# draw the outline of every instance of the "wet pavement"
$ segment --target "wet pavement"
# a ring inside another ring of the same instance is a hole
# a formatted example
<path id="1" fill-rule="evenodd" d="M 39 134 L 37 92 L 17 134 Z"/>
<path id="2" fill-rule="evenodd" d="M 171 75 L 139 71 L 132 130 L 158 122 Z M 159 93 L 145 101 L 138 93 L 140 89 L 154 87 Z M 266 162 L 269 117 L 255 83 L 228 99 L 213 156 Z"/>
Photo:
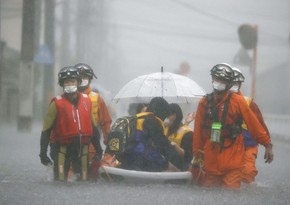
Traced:
<path id="1" fill-rule="evenodd" d="M 146 204 L 150 205 L 157 204 L 196 204 L 215 205 L 234 204 L 238 205 L 247 204 L 277 204 L 290 205 L 290 166 L 289 159 L 290 145 L 274 141 L 274 150 L 275 158 L 272 164 L 265 164 L 263 158 L 264 148 L 260 146 L 260 151 L 257 163 L 259 172 L 256 182 L 250 185 L 243 185 L 241 189 L 237 191 L 220 189 L 212 189 L 202 188 L 188 184 L 157 184 L 113 182 L 113 183 L 100 180 L 96 183 L 88 182 L 72 182 L 64 183 L 52 181 L 52 173 L 50 169 L 41 165 L 38 155 L 39 153 L 39 141 L 41 125 L 34 125 L 32 133 L 18 133 L 15 126 L 2 124 L 0 127 L 0 205 L 61 204 L 78 204 L 128 204 L 141 205 Z"/>

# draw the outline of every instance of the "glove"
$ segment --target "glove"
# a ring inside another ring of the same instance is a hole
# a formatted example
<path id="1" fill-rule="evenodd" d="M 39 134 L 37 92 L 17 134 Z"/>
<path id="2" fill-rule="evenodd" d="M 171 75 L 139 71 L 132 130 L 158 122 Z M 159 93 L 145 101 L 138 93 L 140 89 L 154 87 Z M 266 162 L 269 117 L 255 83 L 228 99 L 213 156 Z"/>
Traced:
<path id="1" fill-rule="evenodd" d="M 265 163 L 271 163 L 273 160 L 273 146 L 271 143 L 266 146 L 265 147 L 265 153 L 264 155 Z"/>
<path id="2" fill-rule="evenodd" d="M 205 172 L 203 168 L 203 159 L 199 158 L 198 159 L 194 158 L 193 159 L 191 162 L 191 166 L 189 168 L 190 173 L 191 171 L 192 177 L 192 183 L 194 184 L 201 185 L 205 177 Z"/>
<path id="3" fill-rule="evenodd" d="M 42 164 L 46 166 L 51 165 L 52 165 L 52 162 L 49 157 L 48 159 L 47 152 L 47 148 L 49 143 L 50 131 L 45 131 L 41 133 L 40 148 L 41 148 L 40 150 L 40 154 L 39 156 Z"/>
<path id="4" fill-rule="evenodd" d="M 193 159 L 191 162 L 193 168 L 198 168 L 202 167 L 203 163 L 203 160 L 201 159 Z"/>
<path id="5" fill-rule="evenodd" d="M 191 162 L 193 168 L 199 168 L 203 166 L 204 154 L 205 153 L 201 150 L 198 150 L 197 154 L 195 155 L 197 156 L 193 156 L 193 158 Z"/>
<path id="6" fill-rule="evenodd" d="M 41 152 L 39 156 L 42 164 L 46 166 L 51 166 L 52 165 L 52 161 L 50 159 L 47 155 L 46 153 Z"/>

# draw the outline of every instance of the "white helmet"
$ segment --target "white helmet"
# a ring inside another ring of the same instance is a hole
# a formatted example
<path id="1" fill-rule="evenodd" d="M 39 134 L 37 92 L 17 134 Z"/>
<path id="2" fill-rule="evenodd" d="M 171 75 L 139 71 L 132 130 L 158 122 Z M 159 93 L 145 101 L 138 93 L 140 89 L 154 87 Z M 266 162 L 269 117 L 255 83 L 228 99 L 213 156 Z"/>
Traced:
<path id="1" fill-rule="evenodd" d="M 242 73 L 238 68 L 234 67 L 232 69 L 234 72 L 234 77 L 233 82 L 244 82 L 245 80 L 245 78 Z"/>

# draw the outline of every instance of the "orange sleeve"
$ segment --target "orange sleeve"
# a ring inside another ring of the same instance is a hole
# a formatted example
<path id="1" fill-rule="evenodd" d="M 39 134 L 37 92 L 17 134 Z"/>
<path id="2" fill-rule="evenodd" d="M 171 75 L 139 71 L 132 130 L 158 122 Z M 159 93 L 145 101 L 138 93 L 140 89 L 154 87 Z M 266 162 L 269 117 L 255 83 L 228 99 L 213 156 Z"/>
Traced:
<path id="1" fill-rule="evenodd" d="M 271 141 L 269 136 L 266 131 L 261 124 L 255 114 L 250 108 L 245 100 L 242 100 L 244 98 L 241 96 L 240 95 L 237 99 L 239 102 L 239 104 L 240 108 L 242 117 L 245 122 L 250 133 L 254 140 L 260 144 L 264 145 L 268 145 Z M 238 99 L 241 98 L 242 98 L 242 99 Z"/>
<path id="2" fill-rule="evenodd" d="M 110 114 L 106 105 L 103 98 L 100 96 L 99 95 L 98 106 L 99 124 L 102 130 L 102 132 L 105 140 L 106 139 L 108 132 L 109 134 L 110 128 L 112 121 Z"/>
<path id="3" fill-rule="evenodd" d="M 198 105 L 195 118 L 194 125 L 193 139 L 192 144 L 192 151 L 194 156 L 197 157 L 198 157 L 199 150 L 203 150 L 204 139 L 202 137 L 202 124 L 204 113 L 204 107 L 203 105 L 204 99 L 205 98 L 201 99 Z"/>
<path id="4" fill-rule="evenodd" d="M 270 134 L 266 124 L 263 117 L 261 112 L 257 104 L 252 100 L 250 104 L 250 109 L 254 112 L 260 123 L 266 131 L 269 136 L 270 136 Z"/>

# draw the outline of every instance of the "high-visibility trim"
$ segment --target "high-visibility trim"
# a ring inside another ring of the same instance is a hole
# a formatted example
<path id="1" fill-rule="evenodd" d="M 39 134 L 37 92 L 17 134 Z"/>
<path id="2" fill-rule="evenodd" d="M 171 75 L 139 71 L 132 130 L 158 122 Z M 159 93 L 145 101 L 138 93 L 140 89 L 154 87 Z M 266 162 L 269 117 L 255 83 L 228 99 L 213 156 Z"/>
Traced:
<path id="1" fill-rule="evenodd" d="M 82 179 L 85 180 L 87 180 L 88 166 L 88 145 L 83 145 L 82 148 L 81 164 Z"/>
<path id="2" fill-rule="evenodd" d="M 64 181 L 65 179 L 64 167 L 65 165 L 65 158 L 67 150 L 67 146 L 65 145 L 61 145 L 60 148 L 60 150 L 58 154 L 58 180 Z"/>
<path id="3" fill-rule="evenodd" d="M 251 101 L 252 103 L 252 98 L 250 97 L 244 96 L 244 98 L 246 101 L 248 106 L 250 106 Z M 241 125 L 243 129 L 247 130 L 247 127 L 244 121 L 242 125 Z"/>
<path id="4" fill-rule="evenodd" d="M 99 94 L 95 92 L 90 92 L 89 96 L 92 103 L 92 109 L 93 117 L 94 119 L 96 124 L 98 125 L 99 123 Z"/>

